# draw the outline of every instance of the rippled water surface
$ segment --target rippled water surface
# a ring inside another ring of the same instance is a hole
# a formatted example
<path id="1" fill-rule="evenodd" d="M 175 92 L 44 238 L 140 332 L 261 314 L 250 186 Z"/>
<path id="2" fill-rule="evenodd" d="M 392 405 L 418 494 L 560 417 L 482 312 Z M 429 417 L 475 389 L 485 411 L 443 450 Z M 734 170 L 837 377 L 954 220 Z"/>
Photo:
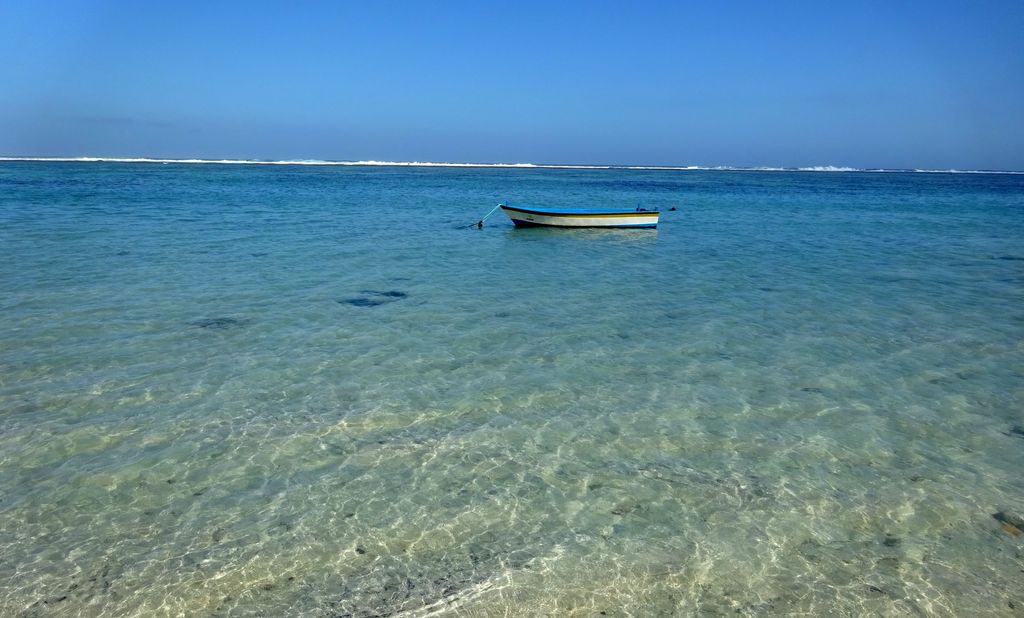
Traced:
<path id="1" fill-rule="evenodd" d="M 1003 175 L 332 168 L 195 165 L 3 163 L 0 171 L 0 616 L 271 616 L 875 614 L 940 616 L 1011 615 L 1024 609 L 1024 240 L 1024 177 Z M 502 199 L 539 206 L 672 206 L 658 230 L 516 230 L 497 212 L 480 231 L 469 226 Z"/>

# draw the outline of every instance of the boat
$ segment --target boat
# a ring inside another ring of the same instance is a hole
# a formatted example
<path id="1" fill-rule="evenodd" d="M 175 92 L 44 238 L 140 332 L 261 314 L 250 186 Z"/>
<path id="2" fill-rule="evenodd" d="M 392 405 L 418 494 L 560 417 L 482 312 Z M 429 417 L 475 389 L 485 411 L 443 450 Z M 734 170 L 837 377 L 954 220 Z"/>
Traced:
<path id="1" fill-rule="evenodd" d="M 580 209 L 523 207 L 503 203 L 498 205 L 517 227 L 527 227 L 544 226 L 581 228 L 582 227 L 620 228 L 656 228 L 660 214 L 659 210 L 651 210 L 639 208 L 633 209 Z"/>

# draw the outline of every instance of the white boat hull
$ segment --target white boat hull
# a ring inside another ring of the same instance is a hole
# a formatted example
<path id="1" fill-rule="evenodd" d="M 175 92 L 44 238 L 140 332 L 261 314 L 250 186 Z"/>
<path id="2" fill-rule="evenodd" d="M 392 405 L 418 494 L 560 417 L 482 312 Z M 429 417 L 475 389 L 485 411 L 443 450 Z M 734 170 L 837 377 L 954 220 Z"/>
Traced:
<path id="1" fill-rule="evenodd" d="M 501 208 L 517 227 L 545 226 L 564 227 L 641 228 L 653 228 L 657 226 L 660 213 L 656 211 L 610 210 L 571 210 L 542 209 L 502 205 Z"/>

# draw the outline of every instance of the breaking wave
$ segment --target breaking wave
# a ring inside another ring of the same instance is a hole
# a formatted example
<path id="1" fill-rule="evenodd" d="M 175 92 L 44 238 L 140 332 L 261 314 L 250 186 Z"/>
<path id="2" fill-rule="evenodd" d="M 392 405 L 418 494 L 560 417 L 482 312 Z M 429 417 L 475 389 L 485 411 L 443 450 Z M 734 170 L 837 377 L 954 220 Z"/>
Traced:
<path id="1" fill-rule="evenodd" d="M 115 163 L 188 164 L 296 166 L 379 167 L 495 168 L 534 169 L 617 170 L 682 171 L 792 172 L 865 173 L 922 173 L 945 174 L 1024 174 L 1024 171 L 992 170 L 863 168 L 829 165 L 798 167 L 746 166 L 719 166 L 595 165 L 516 163 L 481 163 L 361 160 L 357 161 L 339 161 L 312 159 L 280 160 L 236 159 L 202 159 L 196 158 L 180 159 L 132 157 L 22 157 L 0 156 L 0 162 L 82 162 Z"/>

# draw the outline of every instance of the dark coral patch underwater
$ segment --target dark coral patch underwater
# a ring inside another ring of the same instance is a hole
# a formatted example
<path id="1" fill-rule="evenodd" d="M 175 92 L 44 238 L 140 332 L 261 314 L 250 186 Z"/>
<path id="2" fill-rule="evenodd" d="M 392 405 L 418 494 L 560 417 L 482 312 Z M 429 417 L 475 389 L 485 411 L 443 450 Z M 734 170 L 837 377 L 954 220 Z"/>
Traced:
<path id="1" fill-rule="evenodd" d="M 213 318 L 205 318 L 196 320 L 189 322 L 189 325 L 205 329 L 220 330 L 242 326 L 244 325 L 244 321 L 236 318 L 226 317 L 217 317 Z"/>
<path id="2" fill-rule="evenodd" d="M 351 305 L 361 307 L 370 307 L 377 306 L 393 302 L 408 297 L 407 293 L 396 290 L 381 291 L 371 290 L 360 290 L 365 296 L 339 300 L 338 303 Z"/>
<path id="3" fill-rule="evenodd" d="M 362 293 L 372 295 L 385 297 L 398 299 L 402 298 L 406 298 L 408 294 L 404 292 L 395 290 L 384 291 L 368 290 L 361 290 Z"/>

